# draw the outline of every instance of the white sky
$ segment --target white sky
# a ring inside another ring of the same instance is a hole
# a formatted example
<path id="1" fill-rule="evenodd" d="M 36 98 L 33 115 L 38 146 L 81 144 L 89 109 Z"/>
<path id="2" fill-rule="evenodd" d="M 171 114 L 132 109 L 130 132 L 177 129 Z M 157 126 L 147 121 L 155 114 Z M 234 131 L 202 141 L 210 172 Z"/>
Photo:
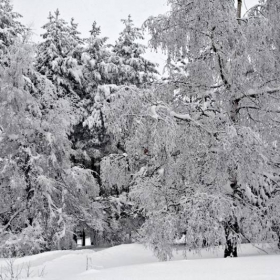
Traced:
<path id="1" fill-rule="evenodd" d="M 151 15 L 156 15 L 166 12 L 168 8 L 166 4 L 167 0 L 11 0 L 14 6 L 14 10 L 20 13 L 23 17 L 23 21 L 27 26 L 31 26 L 36 34 L 41 34 L 42 32 L 41 26 L 45 24 L 50 11 L 55 11 L 58 7 L 62 18 L 69 22 L 72 17 L 74 17 L 75 22 L 79 24 L 78 28 L 84 37 L 88 37 L 93 21 L 96 21 L 101 27 L 102 35 L 108 37 L 114 41 L 117 39 L 118 35 L 123 29 L 123 25 L 120 20 L 126 19 L 130 13 L 136 26 L 140 27 L 145 20 Z"/>
<path id="2" fill-rule="evenodd" d="M 44 31 L 40 28 L 49 20 L 47 18 L 50 11 L 53 12 L 58 8 L 62 18 L 69 22 L 72 17 L 74 17 L 75 22 L 79 24 L 78 29 L 82 34 L 83 37 L 88 37 L 93 21 L 96 21 L 99 26 L 101 26 L 102 36 L 109 37 L 109 41 L 112 43 L 117 39 L 119 34 L 123 29 L 123 25 L 120 20 L 124 18 L 125 20 L 130 13 L 136 26 L 140 27 L 147 18 L 152 15 L 156 16 L 156 15 L 164 13 L 168 11 L 167 0 L 11 0 L 14 6 L 14 10 L 23 16 L 22 22 L 29 27 L 31 27 L 34 33 L 34 41 L 40 40 L 39 35 Z M 155 61 L 162 65 L 164 62 L 164 55 L 149 52 L 147 56 L 150 60 Z M 259 1 L 258 0 L 244 0 L 248 9 Z M 245 12 L 245 6 L 243 10 Z"/>

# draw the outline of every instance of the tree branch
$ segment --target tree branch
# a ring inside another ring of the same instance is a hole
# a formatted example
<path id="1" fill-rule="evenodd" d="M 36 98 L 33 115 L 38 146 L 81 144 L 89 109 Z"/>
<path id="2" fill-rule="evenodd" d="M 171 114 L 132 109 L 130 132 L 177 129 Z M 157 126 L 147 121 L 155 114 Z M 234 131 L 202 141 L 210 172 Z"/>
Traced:
<path id="1" fill-rule="evenodd" d="M 7 224 L 0 230 L 0 233 L 2 233 L 10 226 L 12 221 L 16 218 L 21 211 L 23 211 L 23 208 L 22 208 L 17 211 L 16 212 L 11 218 Z"/>
<path id="2" fill-rule="evenodd" d="M 249 89 L 244 95 L 236 97 L 235 100 L 237 102 L 238 102 L 244 98 L 257 97 L 255 96 L 267 94 L 272 94 L 278 92 L 280 92 L 280 87 L 272 88 L 266 87 L 268 88 L 262 89 L 264 90 L 259 90 Z"/>

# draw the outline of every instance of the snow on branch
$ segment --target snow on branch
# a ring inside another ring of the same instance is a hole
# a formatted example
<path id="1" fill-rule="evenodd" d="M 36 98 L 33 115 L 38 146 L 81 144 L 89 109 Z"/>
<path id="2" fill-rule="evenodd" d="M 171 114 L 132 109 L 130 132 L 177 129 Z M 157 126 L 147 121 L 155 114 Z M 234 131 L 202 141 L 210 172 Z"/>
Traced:
<path id="1" fill-rule="evenodd" d="M 190 117 L 190 115 L 188 114 L 179 114 L 173 111 L 170 111 L 170 115 L 177 119 L 186 121 L 190 121 L 191 122 L 197 126 L 201 128 L 205 131 L 211 135 L 213 135 L 213 132 L 209 131 L 208 129 L 199 122 Z"/>
<path id="2" fill-rule="evenodd" d="M 151 117 L 157 120 L 160 119 L 162 119 L 159 114 L 158 115 L 157 109 L 162 108 L 166 110 L 169 114 L 172 118 L 173 117 L 178 120 L 187 121 L 192 123 L 201 128 L 205 131 L 211 135 L 214 135 L 214 133 L 209 130 L 203 125 L 201 123 L 194 119 L 188 114 L 177 113 L 161 103 L 158 105 L 152 105 L 150 109 L 151 111 Z"/>
<path id="3" fill-rule="evenodd" d="M 192 119 L 189 114 L 183 114 L 177 113 L 173 111 L 171 111 L 170 114 L 172 116 L 176 118 L 176 119 L 185 120 L 191 121 Z"/>
<path id="4" fill-rule="evenodd" d="M 275 92 L 280 92 L 280 87 L 276 87 L 274 88 L 266 87 L 268 88 L 260 89 L 249 89 L 245 94 L 241 96 L 237 96 L 235 99 L 236 102 L 238 102 L 242 99 L 248 97 L 255 97 L 259 95 L 270 94 L 277 93 Z"/>

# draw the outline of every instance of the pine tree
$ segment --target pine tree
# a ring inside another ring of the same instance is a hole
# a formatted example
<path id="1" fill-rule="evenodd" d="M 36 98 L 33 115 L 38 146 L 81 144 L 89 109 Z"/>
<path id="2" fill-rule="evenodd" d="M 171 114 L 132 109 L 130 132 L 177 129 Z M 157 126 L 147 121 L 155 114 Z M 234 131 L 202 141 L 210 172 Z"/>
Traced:
<path id="1" fill-rule="evenodd" d="M 127 20 L 121 20 L 125 26 L 124 30 L 120 34 L 120 35 L 113 48 L 114 55 L 111 59 L 112 63 L 118 64 L 119 70 L 114 83 L 118 85 L 125 84 L 137 85 L 137 87 L 151 84 L 155 79 L 155 74 L 157 74 L 156 65 L 149 61 L 144 58 L 143 55 L 145 53 L 146 47 L 136 41 L 144 39 L 140 28 L 134 27 L 133 21 L 129 15 Z"/>
<path id="2" fill-rule="evenodd" d="M 1 86 L 0 99 L 1 112 L 0 125 L 1 129 L 0 144 L 1 148 L 0 161 L 0 249 L 1 255 L 10 256 L 20 256 L 60 248 L 70 248 L 73 244 L 72 236 L 76 227 L 87 227 L 102 231 L 103 224 L 101 206 L 94 199 L 99 193 L 99 187 L 90 170 L 72 164 L 71 159 L 73 153 L 72 144 L 68 138 L 73 125 L 79 118 L 73 112 L 73 103 L 67 98 L 57 98 L 57 84 L 53 84 L 47 77 L 39 73 L 33 68 L 34 62 L 34 57 L 33 45 L 19 37 L 14 39 L 13 44 L 7 47 L 5 56 L 3 56 L 0 71 Z M 77 27 L 73 27 L 73 34 Z"/>
<path id="3" fill-rule="evenodd" d="M 108 39 L 107 37 L 100 37 L 101 29 L 97 26 L 96 22 L 94 22 L 90 31 L 90 38 L 85 40 L 86 45 L 82 56 L 84 64 L 84 70 L 87 88 L 88 93 L 94 94 L 97 90 L 98 86 L 104 85 L 108 85 L 113 83 L 113 76 L 117 75 L 118 71 L 117 66 L 113 63 L 109 62 L 112 53 L 106 43 Z"/>
<path id="4" fill-rule="evenodd" d="M 10 0 L 1 0 L 0 3 L 0 49 L 3 51 L 6 47 L 10 46 L 19 35 L 24 35 L 24 34 L 27 30 L 27 28 L 22 25 L 18 20 L 21 16 L 21 15 L 13 11 L 13 8 L 11 4 Z"/>
<path id="5" fill-rule="evenodd" d="M 107 38 L 98 38 L 100 31 L 95 22 L 91 32 L 92 36 L 89 40 L 89 46 L 86 50 L 87 70 L 86 71 L 87 80 L 90 80 L 89 85 L 91 85 L 94 102 L 93 103 L 90 116 L 84 121 L 83 125 L 91 130 L 97 131 L 97 141 L 101 136 L 100 143 L 106 136 L 105 127 L 106 117 L 103 113 L 102 109 L 105 103 L 110 102 L 111 97 L 118 88 L 124 85 L 131 85 L 139 87 L 143 87 L 155 80 L 155 75 L 157 71 L 154 64 L 142 57 L 145 51 L 145 47 L 135 41 L 143 38 L 140 28 L 134 27 L 130 15 L 127 20 L 122 20 L 126 27 L 113 47 L 112 53 L 105 44 Z"/>
<path id="6" fill-rule="evenodd" d="M 83 127 L 79 126 L 81 130 L 85 131 L 89 130 L 88 137 L 82 140 L 88 142 L 90 141 L 94 144 L 103 146 L 106 142 L 107 136 L 104 127 L 104 123 L 105 119 L 102 111 L 103 103 L 109 101 L 112 89 L 117 87 L 113 83 L 113 78 L 118 72 L 117 65 L 109 61 L 112 54 L 106 42 L 108 38 L 99 36 L 101 31 L 95 21 L 90 32 L 91 36 L 85 40 L 86 44 L 82 56 L 84 66 L 83 71 L 85 79 L 85 85 L 86 91 L 89 95 L 89 101 L 87 105 L 87 111 L 89 112 L 89 116 L 83 121 Z"/>
<path id="7" fill-rule="evenodd" d="M 126 166 L 121 172 L 117 180 L 115 177 L 113 184 L 108 182 L 109 174 L 114 168 L 109 169 L 110 163 L 116 162 L 118 165 L 118 158 L 122 158 L 126 162 L 125 158 L 121 155 L 124 151 L 119 143 L 113 141 L 114 135 L 107 132 L 107 114 L 104 110 L 107 103 L 114 102 L 114 97 L 117 91 L 124 85 L 132 85 L 138 87 L 144 87 L 149 85 L 155 78 L 156 70 L 154 64 L 143 58 L 145 47 L 136 41 L 143 38 L 139 28 L 135 28 L 130 17 L 126 20 L 123 20 L 125 27 L 124 31 L 120 34 L 120 38 L 113 47 L 111 52 L 110 47 L 105 45 L 106 38 L 99 38 L 100 30 L 94 22 L 91 37 L 88 41 L 88 46 L 85 50 L 84 57 L 86 61 L 86 65 L 85 72 L 91 88 L 92 104 L 90 108 L 90 114 L 83 123 L 83 127 L 79 129 L 88 137 L 79 142 L 79 147 L 84 144 L 84 148 L 88 154 L 92 154 L 91 158 L 101 186 L 102 202 L 106 210 L 109 229 L 105 235 L 113 242 L 119 242 L 125 239 L 127 234 L 130 236 L 136 225 L 142 218 L 133 219 L 132 205 L 128 197 L 129 188 L 128 183 L 129 173 Z M 117 182 L 125 172 L 128 177 L 123 181 Z M 129 228 L 129 232 L 123 233 Z M 84 131 L 91 130 L 86 134 Z"/>
<path id="8" fill-rule="evenodd" d="M 31 254 L 53 249 L 70 248 L 73 244 L 72 236 L 76 226 L 90 227 L 102 231 L 102 216 L 99 205 L 92 200 L 99 194 L 99 187 L 90 171 L 77 166 L 73 166 L 70 159 L 72 154 L 71 143 L 68 138 L 69 124 L 64 120 L 68 118 L 58 106 L 47 111 L 41 109 L 39 100 L 24 89 L 26 78 L 23 73 L 32 72 L 37 75 L 37 87 L 34 91 L 41 90 L 45 92 L 45 96 L 50 93 L 54 94 L 55 88 L 41 77 L 39 73 L 36 74 L 32 68 L 34 54 L 30 48 L 19 43 L 9 49 L 9 56 L 5 58 L 11 62 L 10 66 L 1 69 L 1 155 L 0 182 L 1 204 L 0 217 L 1 255 L 12 256 L 21 256 L 27 254 Z M 62 107 L 63 109 L 67 103 L 63 102 Z"/>
<path id="9" fill-rule="evenodd" d="M 70 25 L 64 20 L 59 17 L 60 15 L 58 9 L 53 16 L 50 12 L 49 18 L 49 22 L 42 27 L 47 31 L 42 36 L 44 41 L 38 45 L 38 50 L 36 68 L 38 72 L 45 76 L 56 85 L 59 97 L 67 95 L 75 99 L 79 99 L 84 93 L 82 89 L 83 77 L 82 69 L 83 69 L 80 59 L 81 53 L 81 47 L 83 43 L 79 36 L 79 32 L 77 30 L 77 26 L 72 18 Z"/>

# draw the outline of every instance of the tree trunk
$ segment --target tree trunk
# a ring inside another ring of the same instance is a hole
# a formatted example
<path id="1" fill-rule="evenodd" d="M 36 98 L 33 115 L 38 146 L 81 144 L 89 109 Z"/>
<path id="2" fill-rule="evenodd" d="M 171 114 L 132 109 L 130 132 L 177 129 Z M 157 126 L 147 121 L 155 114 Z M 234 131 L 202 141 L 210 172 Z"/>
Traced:
<path id="1" fill-rule="evenodd" d="M 74 233 L 73 235 L 73 239 L 76 245 L 77 243 L 77 234 Z"/>
<path id="2" fill-rule="evenodd" d="M 239 18 L 241 18 L 242 6 L 242 0 L 238 0 L 237 7 L 237 18 L 241 19 Z"/>
<path id="3" fill-rule="evenodd" d="M 272 229 L 273 229 L 273 230 L 276 234 L 278 238 L 278 243 L 277 244 L 279 251 L 280 249 L 280 226 L 278 225 L 274 225 Z"/>
<path id="4" fill-rule="evenodd" d="M 225 258 L 230 257 L 236 257 L 238 256 L 237 251 L 237 238 L 236 233 L 240 232 L 239 231 L 239 227 L 236 218 L 234 218 L 231 220 L 226 224 L 225 223 L 225 228 L 226 246 L 224 252 L 224 256 Z"/>
<path id="5" fill-rule="evenodd" d="M 230 239 L 229 238 L 226 242 L 226 246 L 224 252 L 224 258 L 231 257 L 238 257 L 237 250 L 237 245 Z"/>
<path id="6" fill-rule="evenodd" d="M 86 238 L 85 229 L 83 229 L 82 236 L 82 246 L 85 246 L 86 244 Z"/>

